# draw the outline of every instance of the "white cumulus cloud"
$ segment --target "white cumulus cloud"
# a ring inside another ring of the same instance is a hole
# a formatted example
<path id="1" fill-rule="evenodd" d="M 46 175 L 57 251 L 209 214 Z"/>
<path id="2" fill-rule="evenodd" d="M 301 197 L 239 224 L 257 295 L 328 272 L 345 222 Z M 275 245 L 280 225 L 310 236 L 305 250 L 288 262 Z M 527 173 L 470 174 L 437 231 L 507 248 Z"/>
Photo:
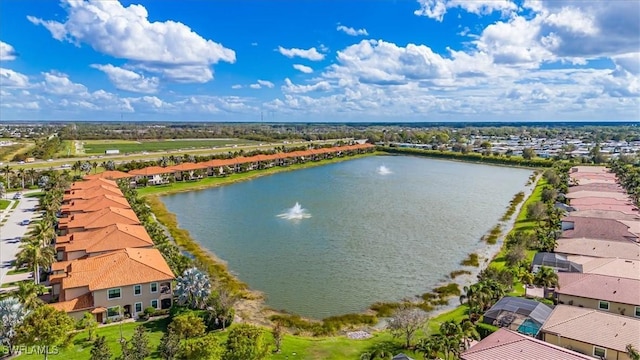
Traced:
<path id="1" fill-rule="evenodd" d="M 415 15 L 428 17 L 438 21 L 442 21 L 448 9 L 453 8 L 460 8 L 470 13 L 481 15 L 487 15 L 497 11 L 506 14 L 517 10 L 518 6 L 513 2 L 509 0 L 417 0 L 420 5 L 420 9 L 413 11 Z"/>
<path id="2" fill-rule="evenodd" d="M 117 89 L 128 91 L 142 93 L 154 93 L 158 91 L 159 81 L 158 77 L 153 77 L 147 78 L 142 75 L 130 70 L 125 69 L 108 64 L 107 65 L 93 64 L 92 67 L 105 73 Z"/>
<path id="3" fill-rule="evenodd" d="M 133 4 L 125 7 L 118 1 L 87 0 L 89 1 L 62 0 L 68 16 L 64 22 L 49 20 L 28 16 L 28 20 L 35 24 L 43 26 L 49 30 L 54 38 L 61 41 L 67 41 L 77 44 L 84 43 L 89 45 L 98 52 L 130 61 L 146 70 L 158 72 L 168 79 L 183 82 L 206 82 L 214 78 L 210 66 L 221 61 L 235 63 L 235 52 L 214 41 L 205 39 L 186 25 L 177 21 L 149 22 L 146 7 Z"/>
<path id="4" fill-rule="evenodd" d="M 361 36 L 359 35 L 365 36 L 369 35 L 366 29 L 362 28 L 363 29 L 356 29 L 352 27 L 348 27 L 343 25 L 338 25 L 336 30 L 343 32 L 351 36 Z"/>
<path id="5" fill-rule="evenodd" d="M 272 88 L 275 86 L 272 82 L 264 80 L 257 80 L 257 82 L 253 84 L 248 85 L 249 88 L 254 89 L 260 89 L 264 87 L 268 88 Z"/>
<path id="6" fill-rule="evenodd" d="M 286 93 L 304 93 L 316 91 L 327 91 L 331 89 L 331 84 L 327 81 L 321 81 L 315 84 L 309 85 L 299 85 L 293 84 L 289 78 L 285 78 L 285 85 L 282 86 L 282 91 Z"/>
<path id="7" fill-rule="evenodd" d="M 17 54 L 14 49 L 11 45 L 4 42 L 0 41 L 0 61 L 10 61 L 14 60 L 17 56 Z"/>
<path id="8" fill-rule="evenodd" d="M 312 73 L 313 71 L 313 69 L 311 67 L 300 64 L 295 64 L 294 63 L 293 68 L 301 72 L 306 73 Z"/>
<path id="9" fill-rule="evenodd" d="M 29 86 L 29 78 L 25 75 L 6 68 L 0 68 L 0 87 L 7 87 L 24 88 Z"/>
<path id="10" fill-rule="evenodd" d="M 257 83 L 262 86 L 265 87 L 269 88 L 273 88 L 275 86 L 272 82 L 264 80 L 257 80 Z"/>
<path id="11" fill-rule="evenodd" d="M 297 57 L 304 58 L 313 61 L 319 61 L 324 59 L 325 55 L 321 53 L 314 47 L 305 50 L 305 49 L 292 48 L 288 49 L 281 46 L 279 46 L 278 51 L 283 55 L 290 58 Z"/>

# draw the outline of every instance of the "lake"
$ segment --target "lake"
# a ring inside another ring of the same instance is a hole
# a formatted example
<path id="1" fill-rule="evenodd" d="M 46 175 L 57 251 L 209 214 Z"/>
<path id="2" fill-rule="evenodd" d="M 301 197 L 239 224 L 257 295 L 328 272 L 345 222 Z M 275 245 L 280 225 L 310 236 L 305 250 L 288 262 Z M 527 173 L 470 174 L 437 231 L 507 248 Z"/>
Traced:
<path id="1" fill-rule="evenodd" d="M 167 209 L 176 214 L 180 227 L 188 230 L 194 239 L 228 263 L 229 269 L 253 289 L 265 292 L 269 306 L 306 316 L 318 318 L 364 310 L 376 301 L 396 301 L 428 292 L 452 271 L 460 268 L 459 262 L 470 253 L 486 247 L 479 239 L 499 221 L 514 195 L 525 188 L 531 170 L 403 156 L 374 156 L 272 175 L 231 185 L 161 197 Z"/>

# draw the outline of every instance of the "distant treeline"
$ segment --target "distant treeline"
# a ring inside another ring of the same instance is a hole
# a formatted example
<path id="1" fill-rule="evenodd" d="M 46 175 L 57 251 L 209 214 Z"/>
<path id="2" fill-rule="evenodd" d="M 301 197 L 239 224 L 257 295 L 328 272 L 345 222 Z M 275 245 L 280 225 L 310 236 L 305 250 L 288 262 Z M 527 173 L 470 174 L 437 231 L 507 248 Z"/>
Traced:
<path id="1" fill-rule="evenodd" d="M 500 155 L 483 155 L 479 153 L 464 153 L 448 151 L 430 150 L 424 150 L 411 148 L 389 147 L 379 146 L 377 150 L 393 153 L 432 157 L 435 158 L 452 159 L 457 160 L 474 162 L 495 164 L 528 167 L 550 167 L 554 164 L 553 160 L 537 158 L 528 160 L 521 157 Z"/>

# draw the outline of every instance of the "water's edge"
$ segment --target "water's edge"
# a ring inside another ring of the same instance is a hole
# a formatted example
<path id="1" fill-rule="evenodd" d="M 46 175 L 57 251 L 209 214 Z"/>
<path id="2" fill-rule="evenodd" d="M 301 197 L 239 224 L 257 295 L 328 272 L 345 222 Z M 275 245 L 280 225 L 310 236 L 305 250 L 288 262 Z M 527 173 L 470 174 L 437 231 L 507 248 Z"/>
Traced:
<path id="1" fill-rule="evenodd" d="M 443 280 L 443 282 L 454 282 L 461 286 L 466 286 L 475 282 L 476 276 L 480 271 L 486 267 L 493 258 L 501 249 L 505 237 L 513 227 L 516 218 L 526 200 L 531 194 L 536 184 L 537 180 L 531 186 L 527 186 L 524 191 L 525 193 L 524 200 L 517 206 L 516 210 L 509 221 L 500 221 L 504 230 L 495 245 L 487 245 L 480 249 L 479 253 L 485 260 L 480 267 L 474 268 L 472 275 L 465 275 L 458 277 L 454 280 Z M 225 265 L 224 261 L 215 255 L 215 253 L 204 246 L 193 238 L 185 229 L 181 229 L 176 216 L 168 212 L 166 204 L 158 198 L 162 195 L 170 194 L 166 192 L 162 194 L 155 194 L 149 197 L 159 200 L 157 201 L 152 201 L 152 211 L 155 213 L 167 213 L 173 215 L 171 218 L 163 217 L 160 220 L 168 227 L 171 232 L 178 231 L 184 236 L 186 234 L 190 241 L 197 245 L 202 252 L 206 253 L 210 260 L 219 264 Z M 266 317 L 265 309 L 271 314 L 274 312 L 267 308 L 264 299 L 260 292 L 248 289 L 249 296 L 239 304 L 239 312 L 243 318 L 259 322 L 263 322 Z M 216 183 L 206 188 L 225 185 L 229 185 L 241 181 L 251 180 L 260 176 L 260 174 L 251 174 L 244 179 L 235 179 L 226 183 Z M 438 308 L 431 313 L 436 314 L 444 312 L 456 307 L 455 299 L 452 299 L 449 304 Z M 226 269 L 230 276 L 235 278 L 237 282 L 246 285 L 240 280 L 228 269 Z M 330 163 L 316 163 L 314 166 L 320 166 L 330 164 Z M 451 161 L 460 162 L 455 160 L 438 159 L 442 161 Z M 357 159 L 358 157 L 343 160 Z M 185 189 L 180 189 L 179 192 L 185 191 Z M 444 277 L 448 274 L 440 274 Z M 492 164 L 483 164 L 485 165 L 492 166 Z M 289 171 L 296 169 L 285 169 Z M 197 190 L 203 189 L 200 186 Z"/>

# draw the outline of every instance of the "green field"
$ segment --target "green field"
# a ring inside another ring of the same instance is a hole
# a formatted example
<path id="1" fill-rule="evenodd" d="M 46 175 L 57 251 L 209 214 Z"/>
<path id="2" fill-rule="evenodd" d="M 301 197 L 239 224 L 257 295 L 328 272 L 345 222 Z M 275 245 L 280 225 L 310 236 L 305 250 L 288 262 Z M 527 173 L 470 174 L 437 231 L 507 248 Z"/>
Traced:
<path id="1" fill-rule="evenodd" d="M 148 141 L 103 140 L 87 140 L 83 141 L 84 145 L 84 152 L 89 155 L 96 154 L 105 154 L 105 150 L 119 150 L 121 154 L 127 153 L 142 152 L 149 151 L 147 152 L 187 149 L 191 149 L 220 147 L 238 145 L 246 145 L 257 144 L 253 141 L 240 139 L 199 139 L 195 140 L 170 140 Z"/>
<path id="2" fill-rule="evenodd" d="M 274 360 L 285 359 L 326 360 L 359 359 L 361 354 L 375 344 L 392 341 L 392 337 L 389 332 L 379 332 L 372 338 L 364 340 L 355 340 L 349 339 L 344 336 L 326 337 L 310 337 L 286 335 L 282 343 L 282 351 L 269 357 Z M 133 323 L 115 324 L 98 328 L 97 335 L 105 336 L 113 356 L 121 356 L 121 351 L 119 343 L 121 329 L 124 337 L 129 340 L 133 334 L 135 327 L 142 324 L 146 328 L 152 353 L 149 358 L 156 359 L 162 358 L 156 349 L 167 326 L 168 319 L 140 323 Z M 90 358 L 91 343 L 87 341 L 87 332 L 83 331 L 76 335 L 71 344 L 66 349 L 61 349 L 59 354 L 49 356 L 50 359 L 62 359 L 69 360 Z M 216 333 L 221 343 L 225 343 L 228 331 Z M 18 359 L 41 359 L 43 356 L 29 355 L 21 355 Z M 410 351 L 404 350 L 406 354 L 413 356 L 418 355 Z"/>

